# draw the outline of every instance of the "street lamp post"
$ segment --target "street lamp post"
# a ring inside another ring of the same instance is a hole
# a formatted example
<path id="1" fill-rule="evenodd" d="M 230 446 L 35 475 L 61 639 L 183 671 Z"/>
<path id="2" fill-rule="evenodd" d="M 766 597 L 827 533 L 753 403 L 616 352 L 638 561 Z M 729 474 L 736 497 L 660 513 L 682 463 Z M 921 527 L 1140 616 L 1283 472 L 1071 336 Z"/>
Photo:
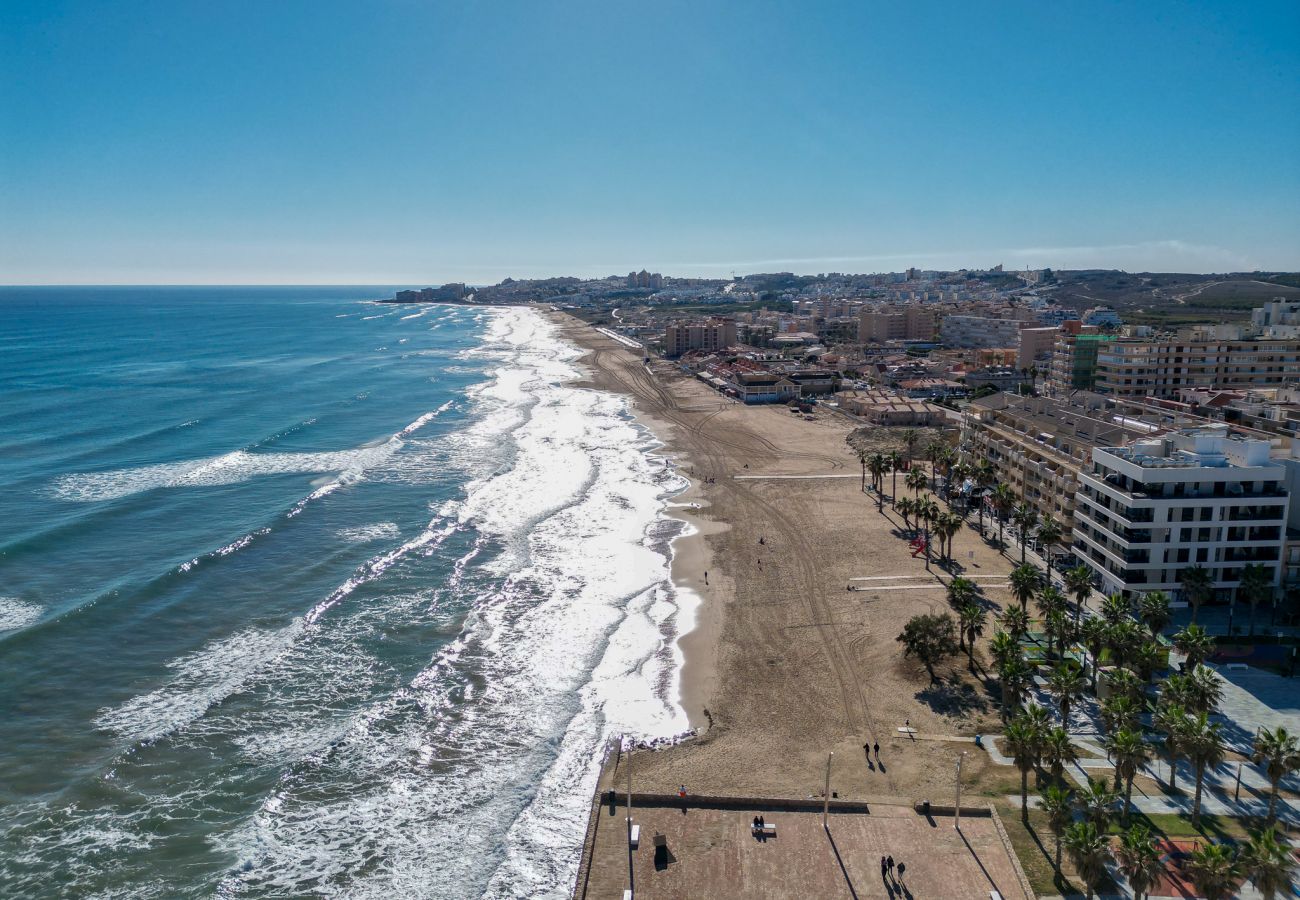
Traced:
<path id="1" fill-rule="evenodd" d="M 958 756 L 956 767 L 956 796 L 954 826 L 955 830 L 960 830 L 961 796 L 961 775 L 962 765 L 967 752 L 963 751 Z"/>
<path id="2" fill-rule="evenodd" d="M 828 754 L 825 777 L 824 803 L 823 812 L 823 828 L 828 831 L 828 814 L 830 794 L 830 779 L 831 765 L 834 753 L 833 751 Z"/>

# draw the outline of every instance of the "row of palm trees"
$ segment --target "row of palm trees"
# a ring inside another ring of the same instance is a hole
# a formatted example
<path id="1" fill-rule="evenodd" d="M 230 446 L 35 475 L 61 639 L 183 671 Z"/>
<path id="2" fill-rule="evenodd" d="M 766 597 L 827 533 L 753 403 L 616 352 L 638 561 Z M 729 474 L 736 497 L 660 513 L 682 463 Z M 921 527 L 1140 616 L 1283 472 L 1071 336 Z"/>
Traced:
<path id="1" fill-rule="evenodd" d="M 1102 782 L 1079 797 L 1059 786 L 1050 787 L 1043 795 L 1043 807 L 1057 843 L 1056 869 L 1060 872 L 1060 848 L 1064 847 L 1084 884 L 1088 899 L 1092 897 L 1106 877 L 1107 864 L 1113 861 L 1132 889 L 1135 900 L 1148 897 L 1166 870 L 1163 855 L 1153 832 L 1143 823 L 1133 823 L 1121 832 L 1118 846 L 1113 846 L 1109 832 L 1109 807 L 1096 801 L 1108 790 Z M 1199 894 L 1210 900 L 1221 900 L 1234 895 L 1241 880 L 1249 880 L 1267 900 L 1286 894 L 1292 885 L 1295 863 L 1289 843 L 1279 840 L 1272 825 L 1252 837 L 1244 846 L 1208 842 L 1192 851 L 1185 868 Z"/>
<path id="2" fill-rule="evenodd" d="M 1154 753 L 1141 728 L 1140 715 L 1149 710 L 1170 765 L 1170 790 L 1176 790 L 1175 767 L 1179 759 L 1189 759 L 1197 776 L 1192 821 L 1199 826 L 1204 775 L 1224 760 L 1226 751 L 1219 724 L 1210 719 L 1222 698 L 1222 683 L 1203 663 L 1215 645 L 1202 626 L 1192 623 L 1175 635 L 1173 643 L 1187 658 L 1186 672 L 1167 676 L 1154 703 L 1147 693 L 1152 674 L 1164 665 L 1164 650 L 1157 637 L 1171 619 L 1169 597 L 1152 591 L 1133 603 L 1119 594 L 1105 598 L 1098 614 L 1077 625 L 1067 613 L 1067 598 L 1032 565 L 1021 565 L 1009 577 L 1015 601 L 1000 618 L 989 647 L 1002 685 L 1004 716 L 1021 707 L 1036 670 L 1025 655 L 1023 642 L 1030 625 L 1028 603 L 1035 601 L 1047 641 L 1045 658 L 1051 665 L 1045 686 L 1057 703 L 1062 724 L 1056 725 L 1047 709 L 1032 702 L 1008 723 L 1004 733 L 1007 750 L 1021 774 L 1022 819 L 1028 821 L 1028 774 L 1050 772 L 1051 784 L 1041 798 L 1057 843 L 1056 864 L 1059 872 L 1061 847 L 1068 849 L 1086 882 L 1091 859 L 1110 852 L 1103 819 L 1121 798 L 1123 823 L 1128 824 L 1133 780 Z M 1114 666 L 1105 673 L 1108 694 L 1099 711 L 1107 736 L 1103 742 L 1115 771 L 1114 785 L 1090 778 L 1088 788 L 1074 794 L 1065 788 L 1064 768 L 1078 759 L 1067 730 L 1071 705 L 1091 689 L 1095 694 L 1103 657 Z M 1268 821 L 1274 823 L 1280 781 L 1300 767 L 1300 743 L 1283 728 L 1258 732 L 1251 758 L 1262 766 L 1271 784 Z M 1121 867 L 1141 863 L 1149 836 L 1129 829 L 1118 853 Z M 1085 567 L 1065 573 L 1067 588 L 1081 606 L 1091 590 L 1090 574 Z M 1238 876 L 1257 863 L 1268 840 L 1263 836 L 1231 861 Z M 949 600 L 960 610 L 972 588 L 955 578 L 949 588 Z M 1090 679 L 1084 663 L 1068 654 L 1077 641 L 1085 646 L 1092 661 Z M 1212 855 L 1205 862 L 1222 869 L 1222 860 Z M 1076 810 L 1083 820 L 1074 823 Z"/>

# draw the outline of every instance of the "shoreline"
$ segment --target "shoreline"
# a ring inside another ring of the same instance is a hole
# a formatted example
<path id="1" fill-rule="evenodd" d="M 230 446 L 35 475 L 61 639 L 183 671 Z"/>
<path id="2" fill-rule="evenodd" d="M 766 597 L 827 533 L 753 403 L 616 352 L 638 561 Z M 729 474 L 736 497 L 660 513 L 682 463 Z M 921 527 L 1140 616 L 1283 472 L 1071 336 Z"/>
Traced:
<path id="1" fill-rule="evenodd" d="M 683 599 L 696 601 L 690 629 L 678 632 L 674 640 L 676 699 L 690 727 L 702 735 L 712 724 L 705 714 L 708 703 L 718 685 L 717 644 L 721 631 L 719 600 L 714 594 L 727 578 L 717 567 L 707 538 L 730 529 L 729 524 L 708 517 L 709 501 L 704 497 L 703 484 L 693 473 L 695 465 L 688 452 L 675 441 L 673 432 L 677 426 L 642 408 L 634 393 L 604 380 L 587 360 L 601 349 L 594 344 L 601 339 L 610 340 L 571 316 L 549 309 L 536 310 L 559 329 L 562 337 L 583 353 L 573 363 L 584 374 L 572 385 L 619 394 L 626 399 L 631 418 L 661 443 L 659 450 L 688 485 L 666 499 L 663 515 L 684 524 L 683 531 L 669 542 L 669 575 L 681 610 Z M 709 583 L 705 584 L 705 572 L 709 573 Z"/>

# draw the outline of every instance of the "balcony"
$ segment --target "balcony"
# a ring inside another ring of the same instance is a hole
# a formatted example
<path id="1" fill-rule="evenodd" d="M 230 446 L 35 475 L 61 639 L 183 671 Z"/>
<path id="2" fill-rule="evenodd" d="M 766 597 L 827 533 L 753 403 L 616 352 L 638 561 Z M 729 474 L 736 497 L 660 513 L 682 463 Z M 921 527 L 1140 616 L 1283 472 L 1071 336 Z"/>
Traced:
<path id="1" fill-rule="evenodd" d="M 1273 546 L 1269 547 L 1241 548 L 1230 548 L 1224 551 L 1222 562 L 1229 563 L 1244 563 L 1277 562 L 1280 556 L 1279 547 Z"/>

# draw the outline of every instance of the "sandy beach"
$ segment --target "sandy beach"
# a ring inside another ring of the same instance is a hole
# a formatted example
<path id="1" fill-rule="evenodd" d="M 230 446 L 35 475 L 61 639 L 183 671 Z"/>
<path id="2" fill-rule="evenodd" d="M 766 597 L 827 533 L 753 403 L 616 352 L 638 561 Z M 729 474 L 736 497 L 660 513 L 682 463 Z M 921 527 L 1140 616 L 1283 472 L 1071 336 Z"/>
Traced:
<path id="1" fill-rule="evenodd" d="M 977 732 L 996 729 L 998 695 L 981 677 L 967 673 L 964 654 L 939 669 L 942 683 L 931 687 L 921 665 L 904 659 L 896 637 L 910 616 L 945 609 L 946 571 L 910 557 L 901 519 L 860 490 L 860 464 L 845 442 L 853 423 L 827 410 L 810 422 L 782 407 L 747 407 L 730 401 L 661 360 L 648 372 L 641 356 L 566 315 L 551 313 L 571 341 L 590 351 L 583 359 L 592 386 L 632 396 L 637 417 L 652 430 L 694 482 L 673 509 L 698 531 L 677 541 L 674 578 L 703 597 L 696 630 L 683 638 L 682 702 L 703 735 L 678 747 L 639 755 L 637 770 L 641 790 L 746 793 L 797 797 L 820 793 L 827 752 L 836 752 L 833 788 L 843 797 L 947 800 L 954 788 L 955 762 Z M 967 528 L 954 539 L 954 556 L 999 606 L 1006 604 L 1008 561 Z M 989 761 L 983 753 L 968 754 L 962 781 L 978 780 Z M 879 742 L 882 766 L 867 762 L 862 744 Z M 916 734 L 899 732 L 907 722 Z"/>

